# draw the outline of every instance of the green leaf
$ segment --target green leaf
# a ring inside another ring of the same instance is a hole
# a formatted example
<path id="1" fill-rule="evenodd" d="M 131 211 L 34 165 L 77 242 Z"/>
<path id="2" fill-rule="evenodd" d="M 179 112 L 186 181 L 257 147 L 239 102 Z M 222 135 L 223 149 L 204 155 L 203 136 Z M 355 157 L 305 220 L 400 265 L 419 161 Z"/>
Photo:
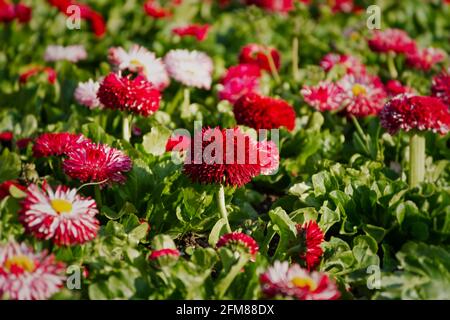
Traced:
<path id="1" fill-rule="evenodd" d="M 18 178 L 21 171 L 21 164 L 20 157 L 15 153 L 10 152 L 9 149 L 4 149 L 0 157 L 0 183 L 5 181 L 14 179 Z"/>
<path id="2" fill-rule="evenodd" d="M 167 141 L 171 134 L 171 131 L 164 126 L 158 125 L 159 126 L 152 127 L 151 131 L 145 135 L 144 134 L 142 145 L 145 151 L 150 154 L 157 156 L 161 155 L 165 153 L 165 148 Z"/>
<path id="3" fill-rule="evenodd" d="M 209 236 L 208 241 L 208 242 L 211 247 L 215 247 L 221 235 L 224 235 L 222 234 L 226 233 L 226 220 L 223 218 L 222 218 L 218 220 L 212 229 Z"/>

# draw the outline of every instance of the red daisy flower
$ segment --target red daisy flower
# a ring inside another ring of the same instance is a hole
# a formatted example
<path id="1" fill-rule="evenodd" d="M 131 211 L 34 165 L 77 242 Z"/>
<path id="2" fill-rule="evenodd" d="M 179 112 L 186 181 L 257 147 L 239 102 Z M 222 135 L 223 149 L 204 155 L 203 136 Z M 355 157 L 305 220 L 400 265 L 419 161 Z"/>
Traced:
<path id="1" fill-rule="evenodd" d="M 10 180 L 0 183 L 0 201 L 11 194 L 11 187 L 14 187 L 20 190 L 21 191 L 25 191 L 26 189 L 25 187 L 21 185 L 15 180 Z"/>
<path id="2" fill-rule="evenodd" d="M 144 10 L 147 15 L 156 19 L 166 18 L 167 17 L 171 15 L 171 11 L 160 6 L 158 2 L 154 0 L 148 0 L 148 1 L 144 3 Z"/>
<path id="3" fill-rule="evenodd" d="M 159 108 L 161 96 L 159 91 L 149 82 L 144 77 L 140 76 L 132 79 L 128 76 L 120 77 L 115 73 L 111 73 L 101 82 L 97 95 L 101 103 L 106 107 L 112 109 L 118 109 L 124 111 L 134 112 L 143 116 L 148 116 L 154 113 Z"/>
<path id="4" fill-rule="evenodd" d="M 203 128 L 201 132 L 196 133 L 190 149 L 185 160 L 183 171 L 192 181 L 205 184 L 221 184 L 237 186 L 242 186 L 251 181 L 251 179 L 261 173 L 261 165 L 258 161 L 258 151 L 256 142 L 249 136 L 242 133 L 238 128 L 232 129 L 222 129 L 218 128 Z"/>
<path id="5" fill-rule="evenodd" d="M 33 147 L 33 153 L 35 157 L 39 157 L 58 156 L 65 155 L 69 152 L 75 149 L 82 147 L 91 142 L 91 140 L 87 138 L 80 134 L 75 134 L 63 132 L 64 133 L 45 133 L 39 136 L 35 141 Z"/>
<path id="6" fill-rule="evenodd" d="M 305 102 L 317 110 L 322 112 L 329 110 L 338 110 L 342 105 L 345 96 L 342 88 L 334 83 L 328 82 L 321 82 L 316 86 L 310 86 L 304 85 L 301 91 L 302 96 L 303 95 Z"/>
<path id="7" fill-rule="evenodd" d="M 283 100 L 264 96 L 254 93 L 248 93 L 237 100 L 234 105 L 233 110 L 237 123 L 243 125 L 256 129 L 275 129 L 284 126 L 290 131 L 294 130 L 295 124 L 295 119 L 296 115 L 293 107 Z"/>
<path id="8" fill-rule="evenodd" d="M 80 180 L 82 182 L 105 182 L 101 185 L 112 184 L 113 182 L 122 183 L 126 182 L 126 177 L 123 173 L 130 171 L 132 167 L 132 162 L 130 158 L 121 151 L 102 144 L 89 144 L 81 148 L 78 148 L 67 153 L 68 158 L 63 161 L 63 169 L 66 174 L 72 178 Z"/>
<path id="9" fill-rule="evenodd" d="M 185 151 L 189 149 L 190 148 L 190 144 L 191 142 L 189 137 L 188 136 L 180 135 L 170 137 L 167 141 L 166 146 L 166 152 L 173 151 Z"/>
<path id="10" fill-rule="evenodd" d="M 27 231 L 39 239 L 51 239 L 55 244 L 62 245 L 67 245 L 82 244 L 95 238 L 99 229 L 99 222 L 95 217 L 98 213 L 95 201 L 89 198 L 85 198 L 78 195 L 76 189 L 69 189 L 64 186 L 58 186 L 54 192 L 46 183 L 42 189 L 33 184 L 28 187 L 27 192 L 27 196 L 22 203 L 22 209 L 19 215 L 20 220 Z"/>
<path id="11" fill-rule="evenodd" d="M 254 260 L 259 249 L 257 242 L 250 236 L 246 234 L 239 232 L 234 232 L 222 235 L 217 243 L 217 249 L 224 246 L 228 247 L 229 246 L 233 249 L 243 249 L 252 256 L 253 261 Z"/>
<path id="12" fill-rule="evenodd" d="M 260 276 L 260 281 L 264 295 L 269 298 L 280 297 L 294 298 L 300 300 L 334 300 L 339 298 L 340 294 L 335 283 L 324 273 L 314 271 L 310 272 L 301 268 L 297 263 L 290 266 L 287 261 L 281 262 L 275 261 L 274 265 L 268 268 L 267 271 Z"/>
<path id="13" fill-rule="evenodd" d="M 176 27 L 172 29 L 172 33 L 173 33 L 181 37 L 190 36 L 194 37 L 199 41 L 203 41 L 206 39 L 210 26 L 207 24 L 203 25 L 197 24 L 191 24 L 186 26 Z"/>
<path id="14" fill-rule="evenodd" d="M 258 65 L 261 69 L 266 71 L 271 72 L 270 63 L 269 64 L 268 54 L 270 54 L 273 60 L 276 69 L 278 70 L 280 67 L 280 54 L 276 49 L 253 43 L 248 44 L 242 48 L 240 53 L 239 60 L 241 64 L 245 63 Z"/>
<path id="15" fill-rule="evenodd" d="M 439 98 L 424 96 L 399 95 L 390 100 L 384 107 L 379 114 L 381 125 L 391 134 L 395 134 L 401 129 L 407 132 L 411 130 L 416 130 L 423 131 L 430 130 L 444 135 L 450 130 L 450 113 L 447 107 Z"/>
<path id="16" fill-rule="evenodd" d="M 323 253 L 321 246 L 321 244 L 324 240 L 324 236 L 323 232 L 318 225 L 316 221 L 310 221 L 303 224 L 304 225 L 297 224 L 297 230 L 302 242 L 304 243 L 304 249 L 300 256 L 301 259 L 305 261 L 308 270 L 312 269 L 318 264 Z"/>
<path id="17" fill-rule="evenodd" d="M 410 93 L 414 92 L 413 91 L 413 89 L 409 87 L 403 85 L 400 81 L 396 80 L 388 80 L 386 84 L 385 85 L 385 90 L 388 94 L 389 96 L 393 97 L 399 94 Z"/>
<path id="18" fill-rule="evenodd" d="M 290 11 L 294 9 L 294 1 L 292 0 L 246 0 L 246 4 L 251 5 L 255 5 L 260 7 L 268 11 L 274 12 L 285 13 Z"/>
<path id="19" fill-rule="evenodd" d="M 431 89 L 432 95 L 438 98 L 448 105 L 450 108 L 450 74 L 446 72 L 443 72 L 433 78 L 432 85 Z"/>
<path id="20" fill-rule="evenodd" d="M 320 66 L 323 68 L 325 72 L 329 72 L 331 69 L 337 65 L 342 66 L 345 70 L 347 74 L 351 74 L 355 75 L 366 74 L 366 68 L 364 64 L 360 62 L 360 60 L 355 57 L 348 55 L 344 55 L 333 53 L 329 53 L 324 56 L 320 62 Z"/>
<path id="21" fill-rule="evenodd" d="M 252 92 L 259 92 L 259 79 L 261 75 L 260 69 L 257 65 L 251 64 L 239 64 L 239 65 L 230 67 L 221 81 L 223 88 L 219 92 L 219 98 L 222 100 L 226 100 L 232 103 L 236 102 L 242 95 Z"/>
<path id="22" fill-rule="evenodd" d="M 11 131 L 4 131 L 0 133 L 0 142 L 10 142 L 13 138 L 13 132 Z"/>
<path id="23" fill-rule="evenodd" d="M 367 75 L 356 77 L 352 75 L 345 75 L 337 84 L 343 89 L 344 97 L 344 106 L 347 113 L 359 117 L 363 117 L 377 114 L 383 107 L 386 97 L 387 96 L 382 83 L 379 77 Z"/>
<path id="24" fill-rule="evenodd" d="M 410 38 L 408 34 L 404 31 L 399 29 L 387 29 L 383 31 L 377 30 L 374 31 L 373 36 L 368 42 L 369 46 L 373 51 L 386 53 L 389 52 L 401 53 L 405 54 L 417 51 L 417 47 L 415 41 Z"/>
<path id="25" fill-rule="evenodd" d="M 278 169 L 280 160 L 279 157 L 279 151 L 277 145 L 272 141 L 268 141 L 264 140 L 257 143 L 258 155 L 258 160 L 261 166 L 261 175 L 271 175 L 276 173 Z"/>
<path id="26" fill-rule="evenodd" d="M 180 256 L 180 252 L 176 249 L 166 248 L 164 249 L 156 250 L 152 251 L 149 257 L 149 260 L 156 260 L 162 257 L 166 257 L 168 256 L 177 258 Z"/>
<path id="27" fill-rule="evenodd" d="M 50 84 L 54 84 L 56 81 L 56 76 L 57 78 L 56 72 L 53 68 L 49 67 L 38 66 L 34 66 L 19 75 L 19 82 L 20 84 L 24 84 L 28 82 L 29 78 L 30 78 L 38 74 L 42 73 L 42 72 L 47 74 L 47 80 Z"/>
<path id="28" fill-rule="evenodd" d="M 430 70 L 432 66 L 444 60 L 446 56 L 444 51 L 434 48 L 427 48 L 423 49 L 418 49 L 414 51 L 407 54 L 406 59 L 407 64 L 413 68 L 426 71 Z"/>
<path id="29" fill-rule="evenodd" d="M 358 12 L 360 8 L 356 7 L 353 0 L 328 0 L 328 4 L 331 8 L 333 13 L 341 13 L 339 12 L 345 13 Z"/>

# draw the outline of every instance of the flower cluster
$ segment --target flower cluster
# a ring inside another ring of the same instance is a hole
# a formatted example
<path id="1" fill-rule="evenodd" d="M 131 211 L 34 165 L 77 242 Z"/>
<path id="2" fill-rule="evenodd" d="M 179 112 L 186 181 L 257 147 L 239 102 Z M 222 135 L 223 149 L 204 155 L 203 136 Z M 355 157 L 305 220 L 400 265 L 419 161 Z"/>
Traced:
<path id="1" fill-rule="evenodd" d="M 0 0 L 0 22 L 4 22 L 9 23 L 16 19 L 20 23 L 28 23 L 31 19 L 32 11 L 30 7 L 24 4 L 20 3 L 14 4 L 15 3 L 10 3 L 6 0 Z"/>

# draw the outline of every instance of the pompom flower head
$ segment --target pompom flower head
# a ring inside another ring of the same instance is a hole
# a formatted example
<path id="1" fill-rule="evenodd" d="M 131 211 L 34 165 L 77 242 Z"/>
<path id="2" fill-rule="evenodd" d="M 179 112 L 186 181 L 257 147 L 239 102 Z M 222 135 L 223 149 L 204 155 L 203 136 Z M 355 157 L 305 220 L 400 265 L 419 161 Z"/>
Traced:
<path id="1" fill-rule="evenodd" d="M 259 92 L 259 81 L 261 74 L 260 69 L 257 65 L 251 64 L 239 64 L 239 65 L 230 67 L 221 81 L 223 88 L 219 92 L 219 98 L 222 100 L 226 100 L 232 103 L 236 102 L 239 98 L 245 94 L 252 92 Z"/>
<path id="2" fill-rule="evenodd" d="M 398 54 L 400 53 L 404 54 L 409 53 L 416 51 L 417 47 L 415 41 L 410 38 L 408 34 L 404 31 L 399 29 L 387 29 L 382 31 L 380 30 L 375 30 L 372 38 L 368 40 L 369 47 L 375 52 L 383 52 L 381 53 L 393 52 Z"/>
<path id="3" fill-rule="evenodd" d="M 39 157 L 58 156 L 65 155 L 69 152 L 90 143 L 90 140 L 80 134 L 75 134 L 63 132 L 64 133 L 45 133 L 39 136 L 35 141 L 33 147 L 33 153 L 35 157 Z"/>
<path id="4" fill-rule="evenodd" d="M 444 72 L 434 77 L 432 81 L 432 85 L 431 89 L 432 95 L 438 98 L 450 107 L 450 74 L 446 72 Z"/>
<path id="5" fill-rule="evenodd" d="M 244 134 L 238 129 L 203 128 L 201 132 L 197 132 L 191 145 L 184 164 L 183 171 L 192 181 L 204 184 L 222 184 L 236 186 L 242 186 L 251 181 L 252 178 L 260 174 L 262 168 L 258 158 L 258 152 L 257 143 L 249 136 Z"/>
<path id="6" fill-rule="evenodd" d="M 122 183 L 126 181 L 125 173 L 131 170 L 132 166 L 132 162 L 130 158 L 121 151 L 103 144 L 89 144 L 82 148 L 77 149 L 67 154 L 68 157 L 63 161 L 63 169 L 66 174 L 72 178 L 80 180 L 82 182 L 102 182 L 102 187 L 106 184 L 112 184 L 113 182 Z"/>
<path id="7" fill-rule="evenodd" d="M 279 70 L 280 66 L 281 60 L 279 52 L 276 49 L 253 43 L 247 45 L 242 48 L 240 53 L 239 58 L 240 63 L 255 64 L 263 70 L 271 72 L 271 68 L 269 58 L 269 54 L 273 61 L 275 69 Z"/>
<path id="8" fill-rule="evenodd" d="M 222 235 L 216 245 L 218 248 L 226 246 L 227 247 L 231 247 L 232 249 L 243 250 L 252 256 L 253 261 L 259 249 L 258 245 L 254 239 L 250 236 L 246 234 L 239 232 L 233 232 Z"/>
<path id="9" fill-rule="evenodd" d="M 268 268 L 267 271 L 260 276 L 260 281 L 264 295 L 269 298 L 282 297 L 301 300 L 336 300 L 341 296 L 335 284 L 326 274 L 314 271 L 310 272 L 296 264 L 289 266 L 288 262 L 283 262 L 275 261 L 274 265 Z"/>
<path id="10" fill-rule="evenodd" d="M 46 184 L 41 188 L 34 184 L 27 187 L 27 195 L 22 204 L 22 209 L 20 213 L 20 220 L 27 231 L 39 239 L 52 240 L 55 244 L 62 245 L 66 245 L 83 244 L 95 238 L 99 228 L 99 222 L 95 217 L 98 213 L 95 201 L 89 198 L 84 198 L 77 194 L 77 189 L 69 189 L 63 186 L 59 186 L 54 190 Z"/>
<path id="11" fill-rule="evenodd" d="M 450 113 L 447 106 L 438 98 L 425 96 L 415 96 L 406 94 L 397 96 L 390 100 L 383 108 L 379 115 L 381 124 L 389 133 L 394 134 L 400 130 L 409 131 L 413 130 L 424 131 L 429 130 L 444 135 L 449 131 L 450 125 Z"/>
<path id="12" fill-rule="evenodd" d="M 350 74 L 357 75 L 364 74 L 366 73 L 366 69 L 365 65 L 360 62 L 360 60 L 355 57 L 348 55 L 344 55 L 333 53 L 329 53 L 324 56 L 320 62 L 320 66 L 325 70 L 323 71 L 329 72 L 334 67 L 338 65 L 343 67 L 346 73 L 346 74 Z"/>
<path id="13" fill-rule="evenodd" d="M 100 85 L 99 83 L 90 79 L 86 82 L 80 82 L 77 87 L 74 93 L 74 97 L 76 101 L 80 104 L 89 108 L 90 109 L 101 108 L 103 107 L 97 95 Z"/>
<path id="14" fill-rule="evenodd" d="M 322 112 L 324 111 L 337 110 L 341 107 L 345 97 L 343 89 L 339 86 L 331 82 L 324 81 L 315 86 L 310 86 L 304 85 L 301 91 L 301 95 L 302 94 L 306 103 L 311 106 L 317 110 Z"/>
<path id="15" fill-rule="evenodd" d="M 164 59 L 169 75 L 179 82 L 189 87 L 193 87 L 206 89 L 210 89 L 212 81 L 213 62 L 209 56 L 202 52 L 196 51 L 190 51 L 182 49 L 176 49 L 174 50 L 170 50 L 166 55 Z"/>
<path id="16" fill-rule="evenodd" d="M 427 71 L 431 69 L 434 65 L 444 60 L 446 56 L 444 51 L 439 49 L 433 48 L 426 48 L 422 49 L 418 49 L 414 51 L 407 54 L 406 59 L 407 64 L 412 67 L 416 69 Z"/>
<path id="17" fill-rule="evenodd" d="M 144 116 L 152 115 L 159 108 L 161 96 L 159 91 L 149 82 L 140 76 L 133 79 L 129 76 L 125 76 L 121 77 L 114 73 L 110 73 L 101 83 L 97 95 L 100 101 L 106 108 L 117 109 L 134 113 Z"/>
<path id="18" fill-rule="evenodd" d="M 302 251 L 300 255 L 300 258 L 305 261 L 307 269 L 310 270 L 314 268 L 318 264 L 323 253 L 321 246 L 321 244 L 324 240 L 324 236 L 323 232 L 318 225 L 316 221 L 310 221 L 300 225 L 301 224 L 296 225 L 299 238 L 303 245 Z"/>
<path id="19" fill-rule="evenodd" d="M 249 93 L 242 96 L 234 105 L 233 110 L 237 123 L 243 125 L 256 129 L 274 129 L 284 127 L 290 131 L 294 130 L 295 124 L 295 110 L 285 100 L 267 97 L 254 93 Z"/>
<path id="20" fill-rule="evenodd" d="M 34 250 L 23 243 L 10 242 L 6 244 L 0 244 L 0 297 L 5 297 L 15 300 L 44 300 L 49 298 L 59 291 L 63 287 L 65 278 L 64 275 L 65 268 L 64 264 L 55 261 L 55 257 L 44 252 L 34 252 Z"/>

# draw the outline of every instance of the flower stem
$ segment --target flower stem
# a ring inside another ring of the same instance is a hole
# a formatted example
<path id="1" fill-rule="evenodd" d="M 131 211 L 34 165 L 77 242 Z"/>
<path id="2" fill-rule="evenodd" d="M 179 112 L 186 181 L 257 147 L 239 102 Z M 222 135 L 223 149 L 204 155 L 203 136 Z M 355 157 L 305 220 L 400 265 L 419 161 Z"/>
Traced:
<path id="1" fill-rule="evenodd" d="M 188 88 L 184 88 L 183 93 L 183 100 L 181 114 L 182 114 L 182 118 L 184 117 L 188 117 L 189 113 L 190 99 L 190 89 Z"/>
<path id="2" fill-rule="evenodd" d="M 219 281 L 216 287 L 218 292 L 218 298 L 221 299 L 225 294 L 231 284 L 236 277 L 249 260 L 247 255 L 241 254 L 238 261 L 237 262 L 229 271 L 226 276 Z"/>
<path id="3" fill-rule="evenodd" d="M 294 37 L 292 43 L 292 71 L 294 80 L 297 81 L 299 80 L 299 67 L 298 69 L 299 63 L 299 42 L 297 37 Z"/>
<path id="4" fill-rule="evenodd" d="M 96 205 L 97 203 L 97 207 L 99 210 L 102 206 L 102 199 L 99 185 L 98 184 L 94 186 L 95 195 Z"/>
<path id="5" fill-rule="evenodd" d="M 281 79 L 277 69 L 271 53 L 268 49 L 266 54 L 269 64 L 269 65 L 272 75 L 277 83 L 279 84 L 281 81 Z"/>
<path id="6" fill-rule="evenodd" d="M 123 118 L 122 129 L 122 139 L 128 142 L 130 141 L 131 134 L 130 129 L 130 117 L 128 114 L 124 114 Z"/>
<path id="7" fill-rule="evenodd" d="M 392 79 L 396 79 L 398 77 L 398 73 L 396 69 L 395 64 L 394 58 L 395 58 L 394 54 L 388 53 L 387 60 L 387 64 L 389 72 L 390 75 Z"/>
<path id="8" fill-rule="evenodd" d="M 410 187 L 414 187 L 424 181 L 425 173 L 425 137 L 418 134 L 412 134 L 410 137 L 409 151 L 410 153 L 410 164 L 409 179 Z"/>
<path id="9" fill-rule="evenodd" d="M 232 232 L 228 219 L 228 214 L 225 203 L 225 194 L 223 185 L 221 183 L 217 196 L 217 202 L 218 208 L 222 218 L 226 221 L 226 228 L 228 233 L 230 233 Z"/>

